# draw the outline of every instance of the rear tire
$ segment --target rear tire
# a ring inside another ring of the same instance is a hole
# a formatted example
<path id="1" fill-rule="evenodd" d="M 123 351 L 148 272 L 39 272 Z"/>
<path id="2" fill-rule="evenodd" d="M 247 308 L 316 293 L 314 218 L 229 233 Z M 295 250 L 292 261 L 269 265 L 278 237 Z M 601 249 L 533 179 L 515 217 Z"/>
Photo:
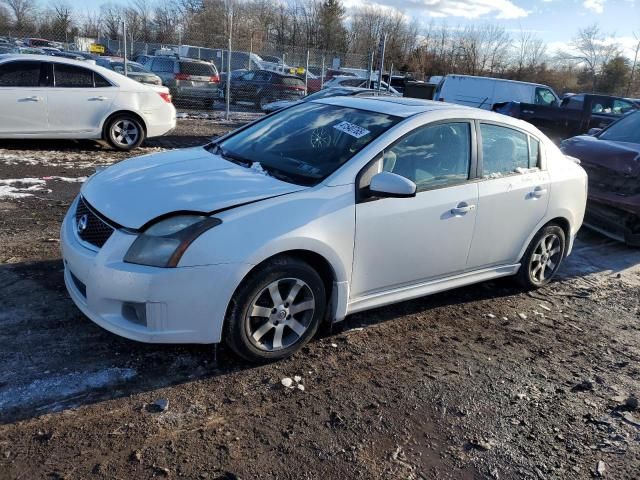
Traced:
<path id="1" fill-rule="evenodd" d="M 269 261 L 247 276 L 235 292 L 230 304 L 225 321 L 223 340 L 228 347 L 241 357 L 251 362 L 260 363 L 283 359 L 290 356 L 302 348 L 315 334 L 325 314 L 326 304 L 326 295 L 324 283 L 318 273 L 304 261 L 288 256 L 280 256 Z"/>
<path id="2" fill-rule="evenodd" d="M 110 119 L 105 126 L 104 136 L 107 141 L 114 149 L 122 151 L 128 151 L 138 147 L 145 140 L 145 131 L 140 121 L 132 115 L 123 114 L 117 115 Z"/>
<path id="3" fill-rule="evenodd" d="M 559 226 L 555 224 L 549 224 L 544 227 L 534 236 L 521 261 L 521 266 L 516 276 L 516 281 L 527 290 L 539 288 L 548 284 L 553 278 L 559 269 L 565 256 L 566 248 L 566 237 L 563 229 Z"/>

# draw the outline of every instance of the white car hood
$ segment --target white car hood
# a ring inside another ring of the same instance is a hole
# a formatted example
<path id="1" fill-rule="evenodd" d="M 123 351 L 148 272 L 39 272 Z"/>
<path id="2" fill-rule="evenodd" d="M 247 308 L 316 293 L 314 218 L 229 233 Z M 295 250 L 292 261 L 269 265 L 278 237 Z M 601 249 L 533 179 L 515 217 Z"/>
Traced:
<path id="1" fill-rule="evenodd" d="M 302 190 L 306 187 L 283 182 L 255 169 L 237 165 L 209 152 L 201 147 L 141 156 L 120 162 L 92 176 L 82 187 L 81 194 L 92 207 L 110 220 L 124 227 L 138 229 L 159 216 L 174 212 L 197 212 L 208 213 L 246 203 Z"/>

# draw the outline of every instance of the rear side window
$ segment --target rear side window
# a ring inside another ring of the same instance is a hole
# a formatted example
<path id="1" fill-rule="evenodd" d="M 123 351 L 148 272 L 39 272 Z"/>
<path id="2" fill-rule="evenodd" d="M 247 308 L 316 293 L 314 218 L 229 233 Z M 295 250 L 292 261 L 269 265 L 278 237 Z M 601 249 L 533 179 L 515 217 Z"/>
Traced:
<path id="1" fill-rule="evenodd" d="M 301 79 L 289 77 L 284 77 L 281 79 L 281 83 L 285 85 L 299 87 L 304 87 L 304 83 Z"/>
<path id="2" fill-rule="evenodd" d="M 174 63 L 172 59 L 164 58 L 157 58 L 153 60 L 152 66 L 152 70 L 156 72 L 168 72 L 173 73 L 174 69 Z"/>
<path id="3" fill-rule="evenodd" d="M 97 88 L 111 87 L 112 85 L 103 77 L 99 74 L 94 72 L 94 76 L 95 86 Z"/>
<path id="4" fill-rule="evenodd" d="M 181 73 L 189 75 L 196 76 L 210 77 L 216 75 L 216 73 L 213 65 L 208 63 L 186 62 L 179 62 L 180 72 Z"/>
<path id="5" fill-rule="evenodd" d="M 483 159 L 482 176 L 485 178 L 497 178 L 517 172 L 517 169 L 528 169 L 530 164 L 528 135 L 517 130 L 506 127 L 488 124 L 481 124 L 480 129 L 482 137 L 482 147 Z"/>
<path id="6" fill-rule="evenodd" d="M 0 65 L 0 87 L 36 87 L 40 86 L 41 72 L 41 62 L 27 61 L 19 61 L 17 62 L 11 62 Z"/>
<path id="7" fill-rule="evenodd" d="M 58 64 L 54 64 L 54 70 L 55 86 L 58 88 L 94 88 L 93 71 L 72 65 Z"/>

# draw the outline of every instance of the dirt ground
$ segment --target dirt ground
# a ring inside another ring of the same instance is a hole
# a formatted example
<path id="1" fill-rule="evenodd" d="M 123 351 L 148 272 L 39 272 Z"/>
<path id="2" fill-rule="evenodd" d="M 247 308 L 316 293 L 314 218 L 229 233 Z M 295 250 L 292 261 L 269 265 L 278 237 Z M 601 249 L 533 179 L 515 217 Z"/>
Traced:
<path id="1" fill-rule="evenodd" d="M 640 393 L 640 252 L 583 230 L 558 280 L 542 290 L 524 294 L 506 278 L 347 317 L 345 322 L 326 331 L 290 360 L 258 367 L 244 363 L 221 347 L 148 345 L 125 340 L 98 328 L 78 311 L 65 292 L 58 242 L 59 225 L 83 178 L 98 168 L 127 157 L 90 142 L 28 142 L 0 143 L 0 463 L 0 479 L 171 478 L 202 479 L 578 479 L 600 476 L 613 479 L 640 479 L 640 412 L 636 400 Z M 236 125 L 204 119 L 182 119 L 173 135 L 147 142 L 140 153 L 198 145 Z M 287 376 L 305 388 L 286 389 L 280 381 Z"/>

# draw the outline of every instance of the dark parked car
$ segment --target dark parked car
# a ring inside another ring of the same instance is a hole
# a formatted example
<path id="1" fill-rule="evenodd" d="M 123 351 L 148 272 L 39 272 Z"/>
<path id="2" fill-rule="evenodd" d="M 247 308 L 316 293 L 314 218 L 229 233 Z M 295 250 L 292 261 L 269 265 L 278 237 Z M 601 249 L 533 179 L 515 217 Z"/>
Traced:
<path id="1" fill-rule="evenodd" d="M 328 88 L 306 96 L 298 100 L 282 100 L 264 105 L 261 110 L 266 113 L 270 113 L 303 102 L 315 100 L 323 98 L 338 96 L 365 96 L 369 97 L 378 95 L 385 96 L 396 96 L 384 91 L 377 92 L 367 88 L 345 87 L 338 87 L 334 88 Z"/>
<path id="2" fill-rule="evenodd" d="M 635 112 L 624 117 L 603 130 L 593 131 L 591 135 L 582 135 L 565 140 L 561 144 L 561 150 L 566 154 L 579 159 L 588 174 L 589 184 L 588 199 L 585 224 L 611 237 L 633 246 L 640 247 L 640 112 Z"/>
<path id="3" fill-rule="evenodd" d="M 552 138 L 562 139 L 588 132 L 592 128 L 603 128 L 618 119 L 623 115 L 638 108 L 637 104 L 623 98 L 610 96 L 586 94 L 579 94 L 564 97 L 559 104 L 555 103 L 550 106 L 541 104 L 532 104 L 516 102 L 497 103 L 494 107 L 494 111 L 524 120 L 537 126 Z"/>
<path id="4" fill-rule="evenodd" d="M 244 101 L 254 103 L 262 109 L 267 104 L 280 100 L 291 100 L 296 101 L 301 99 L 305 94 L 305 85 L 303 80 L 298 77 L 265 70 L 256 70 L 247 72 L 235 79 L 232 78 L 230 89 L 231 96 L 230 100 L 232 103 Z"/>
<path id="5" fill-rule="evenodd" d="M 195 59 L 171 56 L 152 56 L 145 59 L 144 67 L 159 76 L 162 80 L 162 84 L 169 88 L 175 103 L 184 102 L 195 103 L 210 107 L 218 96 L 218 89 L 220 78 L 215 65 L 211 63 Z"/>
<path id="6" fill-rule="evenodd" d="M 155 85 L 162 85 L 162 81 L 160 77 L 146 69 L 140 63 L 129 61 L 127 63 L 127 77 L 137 81 L 141 83 Z M 97 65 L 104 67 L 124 75 L 124 59 L 117 57 L 99 57 L 96 61 Z"/>

